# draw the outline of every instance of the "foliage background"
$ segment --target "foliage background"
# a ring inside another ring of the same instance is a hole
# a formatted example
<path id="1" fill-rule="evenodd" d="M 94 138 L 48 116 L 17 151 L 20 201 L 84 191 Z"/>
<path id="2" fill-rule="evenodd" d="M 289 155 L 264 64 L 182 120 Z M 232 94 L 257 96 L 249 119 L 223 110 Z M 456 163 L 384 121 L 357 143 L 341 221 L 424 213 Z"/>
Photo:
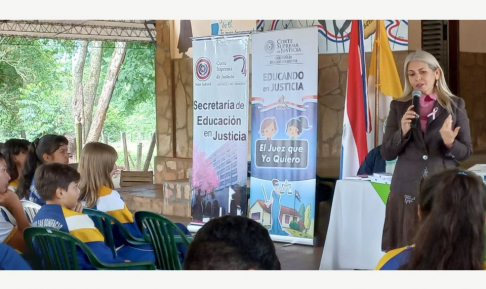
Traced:
<path id="1" fill-rule="evenodd" d="M 25 39 L 20 38 L 0 38 L 0 143 L 10 138 L 20 138 L 23 134 L 29 141 L 48 133 L 74 135 L 74 128 L 72 104 L 73 87 L 72 82 L 72 61 L 77 42 L 72 40 Z M 118 77 L 103 129 L 103 135 L 107 137 L 109 144 L 117 149 L 119 156 L 117 164 L 123 165 L 123 154 L 121 142 L 121 132 L 125 132 L 130 153 L 136 163 L 137 143 L 143 143 L 142 167 L 155 127 L 155 47 L 150 43 L 128 43 L 126 56 Z M 102 66 L 97 95 L 100 94 L 106 72 L 115 46 L 114 42 L 104 41 L 103 46 Z M 84 79 L 88 78 L 90 53 L 93 44 L 90 43 L 84 71 Z M 96 99 L 93 111 L 96 111 Z"/>

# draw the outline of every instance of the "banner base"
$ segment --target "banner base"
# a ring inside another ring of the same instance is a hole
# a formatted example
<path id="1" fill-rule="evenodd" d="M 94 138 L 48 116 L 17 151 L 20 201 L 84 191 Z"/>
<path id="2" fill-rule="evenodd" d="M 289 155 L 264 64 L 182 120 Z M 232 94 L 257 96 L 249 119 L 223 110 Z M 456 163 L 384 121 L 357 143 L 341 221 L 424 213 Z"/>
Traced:
<path id="1" fill-rule="evenodd" d="M 271 239 L 275 242 L 290 243 L 295 244 L 308 245 L 312 246 L 314 245 L 314 241 L 313 239 L 301 238 L 284 236 L 274 235 L 270 235 Z"/>

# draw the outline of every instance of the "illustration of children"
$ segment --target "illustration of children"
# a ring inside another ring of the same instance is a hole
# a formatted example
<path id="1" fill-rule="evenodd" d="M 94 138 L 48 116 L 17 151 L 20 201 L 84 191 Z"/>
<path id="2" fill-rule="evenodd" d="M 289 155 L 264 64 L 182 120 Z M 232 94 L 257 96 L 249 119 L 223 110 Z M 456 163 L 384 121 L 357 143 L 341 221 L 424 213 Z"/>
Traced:
<path id="1" fill-rule="evenodd" d="M 278 130 L 276 120 L 274 117 L 270 117 L 263 120 L 261 124 L 260 132 L 263 138 L 264 136 L 266 140 L 270 140 L 274 137 Z"/>
<path id="2" fill-rule="evenodd" d="M 297 118 L 293 118 L 288 121 L 286 127 L 286 132 L 289 137 L 290 135 L 290 140 L 297 140 L 297 137 L 301 135 L 301 134 L 304 129 L 306 130 L 310 129 L 309 123 L 308 119 L 304 116 L 301 116 Z"/>

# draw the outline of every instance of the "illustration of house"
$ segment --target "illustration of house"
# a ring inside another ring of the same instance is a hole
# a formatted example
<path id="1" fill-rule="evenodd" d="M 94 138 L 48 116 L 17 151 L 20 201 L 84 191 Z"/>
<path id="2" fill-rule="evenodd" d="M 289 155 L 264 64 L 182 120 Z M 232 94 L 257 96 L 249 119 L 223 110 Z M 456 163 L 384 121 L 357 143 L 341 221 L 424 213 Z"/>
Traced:
<path id="1" fill-rule="evenodd" d="M 271 224 L 271 210 L 265 204 L 263 200 L 257 200 L 254 205 L 250 208 L 250 218 L 258 222 L 264 226 L 268 226 L 268 228 Z"/>
<path id="2" fill-rule="evenodd" d="M 257 200 L 254 204 L 250 209 L 250 218 L 260 223 L 264 226 L 271 227 L 271 210 L 265 204 L 263 200 Z M 280 217 L 280 221 L 283 228 L 288 228 L 291 222 L 293 221 L 298 223 L 300 220 L 300 216 L 299 212 L 294 209 L 285 206 L 281 206 Z"/>
<path id="3" fill-rule="evenodd" d="M 294 221 L 294 222 L 298 223 L 300 220 L 300 216 L 299 212 L 294 209 L 285 206 L 281 206 L 280 217 L 280 221 L 283 228 L 287 228 L 290 226 L 290 222 Z"/>

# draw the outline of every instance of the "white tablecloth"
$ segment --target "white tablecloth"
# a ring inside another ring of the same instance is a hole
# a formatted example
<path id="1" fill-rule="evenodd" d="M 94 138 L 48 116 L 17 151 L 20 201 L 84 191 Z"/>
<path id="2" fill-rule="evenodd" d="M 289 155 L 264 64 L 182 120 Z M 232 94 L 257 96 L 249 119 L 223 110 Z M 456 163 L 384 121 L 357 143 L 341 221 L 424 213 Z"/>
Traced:
<path id="1" fill-rule="evenodd" d="M 339 180 L 336 184 L 332 206 L 329 226 L 324 247 L 320 266 L 320 270 L 353 269 L 374 269 L 381 258 L 384 254 L 381 250 L 382 233 L 385 216 L 385 205 L 369 181 L 348 180 Z"/>

